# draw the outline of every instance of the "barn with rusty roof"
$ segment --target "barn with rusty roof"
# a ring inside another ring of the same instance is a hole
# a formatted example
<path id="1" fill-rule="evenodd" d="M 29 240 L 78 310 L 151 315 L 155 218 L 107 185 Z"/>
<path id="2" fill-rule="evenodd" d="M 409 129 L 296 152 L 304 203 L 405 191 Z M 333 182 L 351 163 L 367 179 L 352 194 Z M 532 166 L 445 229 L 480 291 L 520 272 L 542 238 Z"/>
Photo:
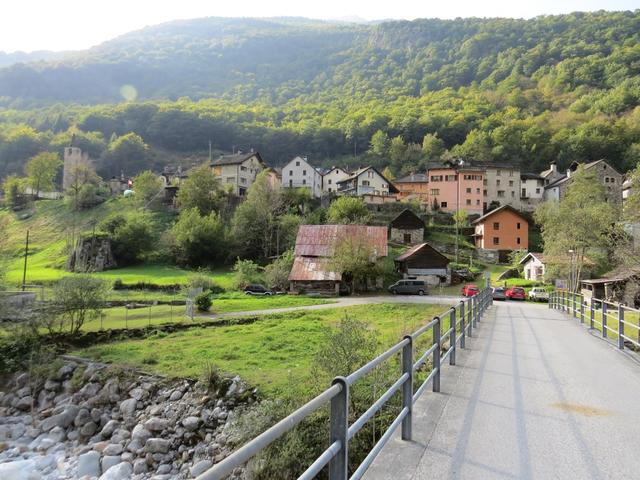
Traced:
<path id="1" fill-rule="evenodd" d="M 359 225 L 302 225 L 299 230 L 296 241 L 294 264 L 289 276 L 290 288 L 291 293 L 300 293 L 330 295 L 338 295 L 342 285 L 348 280 L 349 272 L 336 272 L 331 265 L 337 246 L 345 240 L 361 242 L 370 248 L 372 253 L 372 263 L 388 255 L 387 240 L 387 228 L 383 227 Z"/>

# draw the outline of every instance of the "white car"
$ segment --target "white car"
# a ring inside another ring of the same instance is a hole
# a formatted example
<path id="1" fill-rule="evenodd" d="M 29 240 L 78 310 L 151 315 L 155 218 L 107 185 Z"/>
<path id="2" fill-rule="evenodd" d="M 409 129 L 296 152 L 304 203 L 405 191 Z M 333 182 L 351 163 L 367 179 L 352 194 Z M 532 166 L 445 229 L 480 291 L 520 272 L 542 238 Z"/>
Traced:
<path id="1" fill-rule="evenodd" d="M 535 287 L 530 290 L 528 295 L 530 300 L 537 301 L 549 301 L 549 293 L 542 287 Z"/>

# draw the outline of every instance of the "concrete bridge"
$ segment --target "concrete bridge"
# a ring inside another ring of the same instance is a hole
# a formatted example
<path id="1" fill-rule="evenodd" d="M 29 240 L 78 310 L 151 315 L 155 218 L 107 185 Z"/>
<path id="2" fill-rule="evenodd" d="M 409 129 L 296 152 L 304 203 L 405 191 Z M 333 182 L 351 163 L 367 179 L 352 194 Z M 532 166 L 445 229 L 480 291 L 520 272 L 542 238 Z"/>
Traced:
<path id="1" fill-rule="evenodd" d="M 399 431 L 386 445 L 364 475 L 368 480 L 472 479 L 640 479 L 640 367 L 634 358 L 599 338 L 599 332 L 591 333 L 568 315 L 541 305 L 509 302 L 495 303 L 486 313 L 473 338 L 467 338 L 466 349 L 457 352 L 456 366 L 443 365 L 440 392 L 422 395 L 413 406 L 413 433 L 411 441 L 401 440 Z"/>

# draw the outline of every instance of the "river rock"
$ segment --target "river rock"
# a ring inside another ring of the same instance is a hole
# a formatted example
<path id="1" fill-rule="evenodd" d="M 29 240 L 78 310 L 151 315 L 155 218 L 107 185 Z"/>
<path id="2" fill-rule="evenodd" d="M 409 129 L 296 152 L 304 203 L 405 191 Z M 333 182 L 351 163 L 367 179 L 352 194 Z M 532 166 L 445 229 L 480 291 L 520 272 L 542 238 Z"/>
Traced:
<path id="1" fill-rule="evenodd" d="M 120 425 L 118 421 L 116 420 L 109 420 L 104 426 L 100 432 L 100 435 L 104 438 L 110 438 L 119 426 Z"/>
<path id="2" fill-rule="evenodd" d="M 153 417 L 145 422 L 144 427 L 148 430 L 154 432 L 165 430 L 168 426 L 168 422 L 166 419 L 162 419 L 157 417 Z"/>
<path id="3" fill-rule="evenodd" d="M 111 467 L 107 470 L 100 476 L 99 480 L 129 480 L 133 472 L 131 464 L 123 462 Z"/>
<path id="4" fill-rule="evenodd" d="M 121 457 L 118 455 L 114 456 L 103 456 L 101 462 L 102 472 L 106 472 L 111 468 L 121 463 Z"/>
<path id="5" fill-rule="evenodd" d="M 100 453 L 95 451 L 90 451 L 83 454 L 78 457 L 77 477 L 82 477 L 86 475 L 92 477 L 97 477 L 101 474 L 100 459 Z"/>
<path id="6" fill-rule="evenodd" d="M 137 407 L 137 400 L 134 398 L 130 398 L 121 402 L 119 408 L 121 412 L 125 417 L 129 417 L 133 415 Z"/>
<path id="7" fill-rule="evenodd" d="M 200 423 L 200 419 L 198 417 L 190 416 L 182 420 L 182 424 L 186 430 L 191 431 L 195 431 L 198 427 Z"/>
<path id="8" fill-rule="evenodd" d="M 104 455 L 109 456 L 113 456 L 122 454 L 123 450 L 123 446 L 120 444 L 114 443 L 116 444 L 109 444 L 103 451 Z"/>
<path id="9" fill-rule="evenodd" d="M 149 438 L 145 444 L 145 451 L 152 453 L 166 453 L 169 451 L 170 443 L 168 440 L 159 438 Z"/>
<path id="10" fill-rule="evenodd" d="M 147 472 L 148 470 L 148 466 L 146 460 L 146 459 L 139 458 L 141 459 L 136 459 L 133 463 L 133 473 L 136 474 L 142 474 Z"/>

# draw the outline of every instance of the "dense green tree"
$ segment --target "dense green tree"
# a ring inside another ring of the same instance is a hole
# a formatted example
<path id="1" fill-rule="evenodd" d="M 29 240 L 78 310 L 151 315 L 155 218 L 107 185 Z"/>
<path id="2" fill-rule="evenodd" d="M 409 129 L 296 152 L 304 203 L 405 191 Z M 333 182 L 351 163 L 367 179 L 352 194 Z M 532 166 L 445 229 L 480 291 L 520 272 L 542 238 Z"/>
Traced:
<path id="1" fill-rule="evenodd" d="M 135 199 L 140 205 L 145 206 L 162 192 L 162 181 L 158 175 L 148 170 L 146 170 L 135 176 L 132 183 L 135 194 Z"/>
<path id="2" fill-rule="evenodd" d="M 212 212 L 207 215 L 202 215 L 196 207 L 182 210 L 177 221 L 171 230 L 166 241 L 177 264 L 194 267 L 199 266 L 213 266 L 217 262 L 221 262 L 225 260 L 228 254 L 227 234 L 225 224 L 216 212 Z"/>
<path id="3" fill-rule="evenodd" d="M 208 165 L 202 165 L 191 170 L 187 179 L 182 182 L 178 191 L 177 198 L 177 202 L 180 207 L 184 209 L 197 208 L 202 215 L 207 215 L 214 211 L 219 211 L 223 202 L 223 195 L 222 188 L 219 181 L 211 169 Z"/>
<path id="4" fill-rule="evenodd" d="M 382 130 L 377 130 L 371 138 L 370 143 L 369 152 L 373 154 L 382 157 L 387 155 L 389 150 L 389 138 L 386 132 L 380 131 Z"/>
<path id="5" fill-rule="evenodd" d="M 55 185 L 54 181 L 58 172 L 62 166 L 62 162 L 57 153 L 46 152 L 42 152 L 30 159 L 25 166 L 25 171 L 29 185 L 34 192 L 36 196 L 39 196 L 41 191 L 51 191 L 55 189 Z"/>
<path id="6" fill-rule="evenodd" d="M 327 223 L 332 224 L 367 224 L 373 216 L 362 199 L 358 197 L 346 196 L 341 196 L 332 202 L 327 213 Z"/>
<path id="7" fill-rule="evenodd" d="M 136 173 L 143 169 L 147 164 L 149 153 L 148 145 L 144 141 L 138 134 L 131 132 L 117 138 L 109 143 L 107 150 L 107 162 L 103 168 L 111 171 L 113 175 L 118 175 L 122 172 L 126 172 L 127 174 Z"/>
<path id="8" fill-rule="evenodd" d="M 157 237 L 151 217 L 142 213 L 137 213 L 136 215 L 126 216 L 118 214 L 103 221 L 97 228 L 107 234 L 111 240 L 111 244 L 113 253 L 119 266 L 133 264 L 144 260 L 146 254 L 150 253 L 156 245 Z"/>

